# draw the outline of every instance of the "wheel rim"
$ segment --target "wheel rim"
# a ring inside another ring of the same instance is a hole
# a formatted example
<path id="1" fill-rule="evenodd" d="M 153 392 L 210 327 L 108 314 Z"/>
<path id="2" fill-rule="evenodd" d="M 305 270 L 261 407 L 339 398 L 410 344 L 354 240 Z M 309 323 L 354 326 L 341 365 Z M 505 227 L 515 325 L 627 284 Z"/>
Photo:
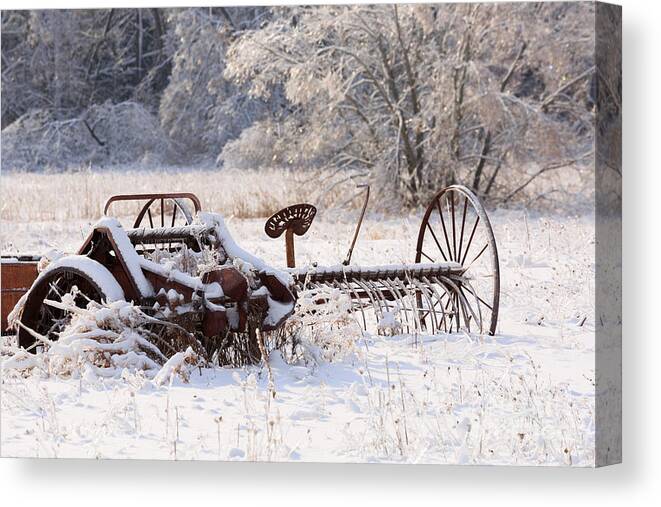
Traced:
<path id="1" fill-rule="evenodd" d="M 75 305 L 84 309 L 90 301 L 100 302 L 104 296 L 102 290 L 85 274 L 73 268 L 56 268 L 39 279 L 30 290 L 23 312 L 21 321 L 24 326 L 53 341 L 58 340 L 59 334 L 70 321 L 71 317 L 70 313 L 47 304 L 45 300 L 61 302 L 64 295 L 70 293 L 75 286 L 78 290 L 74 296 Z M 31 350 L 35 348 L 38 340 L 22 326 L 19 332 L 19 343 L 21 347 Z"/>
<path id="2" fill-rule="evenodd" d="M 478 198 L 468 188 L 458 185 L 453 185 L 442 190 L 433 198 L 424 215 L 419 232 L 417 244 L 415 261 L 436 263 L 455 262 L 461 265 L 461 274 L 448 276 L 446 280 L 438 280 L 439 284 L 450 293 L 444 302 L 443 323 L 450 331 L 462 328 L 492 334 L 496 331 L 499 304 L 500 286 L 499 259 L 494 234 L 487 214 Z M 425 306 L 420 297 L 419 302 Z"/>

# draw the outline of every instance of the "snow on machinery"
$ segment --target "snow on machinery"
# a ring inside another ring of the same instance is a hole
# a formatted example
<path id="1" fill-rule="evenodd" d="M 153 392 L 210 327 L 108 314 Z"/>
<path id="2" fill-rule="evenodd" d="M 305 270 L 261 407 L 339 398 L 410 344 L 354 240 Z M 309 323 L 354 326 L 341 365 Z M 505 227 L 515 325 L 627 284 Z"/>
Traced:
<path id="1" fill-rule="evenodd" d="M 197 196 L 187 193 L 115 195 L 106 201 L 103 218 L 95 226 L 76 254 L 47 260 L 43 258 L 2 258 L 2 329 L 12 323 L 21 347 L 34 351 L 41 343 L 40 336 L 54 341 L 69 319 L 63 298 L 83 308 L 90 301 L 131 301 L 154 319 L 154 325 L 150 332 L 162 343 L 191 338 L 206 355 L 231 364 L 255 362 L 261 357 L 259 336 L 280 330 L 295 310 L 297 298 L 305 292 L 322 304 L 329 290 L 336 290 L 350 297 L 353 313 L 365 328 L 426 334 L 465 331 L 494 334 L 497 325 L 499 300 L 499 269 L 497 248 L 488 216 L 477 197 L 464 186 L 454 185 L 439 191 L 427 208 L 419 230 L 414 263 L 373 266 L 351 266 L 351 258 L 368 202 L 369 188 L 348 254 L 342 265 L 295 267 L 294 235 L 303 236 L 311 226 L 317 211 L 311 204 L 297 204 L 276 212 L 265 224 L 265 233 L 273 239 L 285 234 L 287 268 L 276 269 L 237 246 L 219 215 L 203 212 Z M 115 218 L 108 216 L 111 206 L 118 201 L 144 201 L 131 229 L 124 229 Z"/>

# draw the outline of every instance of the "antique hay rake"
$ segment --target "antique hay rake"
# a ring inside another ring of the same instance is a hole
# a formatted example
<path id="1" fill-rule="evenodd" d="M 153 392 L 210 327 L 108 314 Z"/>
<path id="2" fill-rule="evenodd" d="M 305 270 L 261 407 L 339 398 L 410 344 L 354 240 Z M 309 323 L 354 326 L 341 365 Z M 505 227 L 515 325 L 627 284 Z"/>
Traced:
<path id="1" fill-rule="evenodd" d="M 416 244 L 415 262 L 410 264 L 359 267 L 348 265 L 365 210 L 364 206 L 347 259 L 343 265 L 331 267 L 310 266 L 290 271 L 294 278 L 296 290 L 331 288 L 339 289 L 351 297 L 354 311 L 360 318 L 365 328 L 392 320 L 393 314 L 401 315 L 401 330 L 408 333 L 423 332 L 429 333 L 466 331 L 495 334 L 498 317 L 500 283 L 499 264 L 496 243 L 488 217 L 478 198 L 466 187 L 454 185 L 441 190 L 432 200 L 423 217 Z"/>
<path id="2" fill-rule="evenodd" d="M 312 225 L 317 211 L 311 204 L 298 204 L 281 210 L 267 220 L 264 230 L 271 239 L 286 235 L 287 268 L 276 270 L 242 249 L 233 240 L 220 216 L 202 211 L 198 197 L 188 193 L 121 195 L 109 198 L 104 208 L 105 218 L 98 222 L 77 253 L 48 260 L 36 256 L 2 257 L 2 329 L 18 333 L 19 344 L 30 351 L 57 338 L 69 318 L 62 301 L 66 300 L 84 308 L 91 301 L 132 301 L 152 317 L 155 323 L 150 332 L 161 342 L 173 341 L 173 328 L 197 344 L 200 350 L 224 363 L 256 362 L 260 356 L 259 332 L 278 331 L 295 311 L 296 301 L 303 291 L 310 291 L 320 304 L 329 290 L 342 292 L 350 298 L 353 311 L 365 328 L 411 333 L 466 332 L 495 333 L 499 302 L 499 264 L 495 240 L 487 214 L 476 196 L 464 186 L 454 185 L 440 191 L 426 209 L 418 234 L 414 263 L 362 267 L 351 264 L 351 254 L 359 234 L 369 195 L 369 189 L 346 260 L 337 266 L 295 266 L 294 235 L 304 235 Z M 112 205 L 123 200 L 142 204 L 130 229 L 124 229 L 117 220 L 108 216 Z"/>

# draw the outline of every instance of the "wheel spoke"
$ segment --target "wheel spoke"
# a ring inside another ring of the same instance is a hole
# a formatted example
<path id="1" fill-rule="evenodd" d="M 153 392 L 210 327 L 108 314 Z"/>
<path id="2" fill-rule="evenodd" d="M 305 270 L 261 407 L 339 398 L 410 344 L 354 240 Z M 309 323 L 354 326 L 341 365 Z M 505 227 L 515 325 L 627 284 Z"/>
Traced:
<path id="1" fill-rule="evenodd" d="M 465 285 L 462 287 L 464 287 L 477 299 L 491 311 L 493 311 L 493 307 L 481 298 L 473 288 L 469 285 Z"/>
<path id="2" fill-rule="evenodd" d="M 463 210 L 461 228 L 460 237 L 459 250 L 459 254 L 456 259 L 457 263 L 461 259 L 462 255 L 461 256 L 463 245 L 464 229 L 465 225 L 467 208 L 468 202 L 468 198 L 464 196 L 464 206 Z"/>
<path id="3" fill-rule="evenodd" d="M 437 199 L 436 204 L 437 202 L 437 207 L 440 217 L 442 225 L 444 235 L 446 243 L 448 250 L 448 255 L 451 255 L 451 250 L 449 241 L 446 227 L 442 211 L 442 207 L 440 201 L 440 199 Z"/>
<path id="4" fill-rule="evenodd" d="M 464 272 L 468 270 L 472 265 L 482 254 L 487 248 L 489 246 L 488 243 L 487 243 L 477 255 L 465 269 L 464 267 Z"/>
<path id="5" fill-rule="evenodd" d="M 425 253 L 425 252 L 421 250 L 420 252 L 421 254 L 422 255 L 427 258 L 430 262 L 435 263 L 436 261 Z"/>
<path id="6" fill-rule="evenodd" d="M 433 238 L 444 260 L 447 262 L 448 260 L 442 249 L 442 248 L 431 226 L 429 221 L 427 221 L 427 227 L 432 235 Z"/>
<path id="7" fill-rule="evenodd" d="M 461 264 L 463 265 L 470 249 L 474 235 L 476 231 L 478 223 L 479 223 L 480 219 L 479 215 L 478 215 L 474 224 L 467 246 L 460 263 Z"/>
<path id="8" fill-rule="evenodd" d="M 452 260 L 456 260 L 457 258 L 456 230 L 455 217 L 455 212 L 454 193 L 450 192 L 451 213 L 452 217 L 452 225 L 453 247 L 453 256 Z"/>

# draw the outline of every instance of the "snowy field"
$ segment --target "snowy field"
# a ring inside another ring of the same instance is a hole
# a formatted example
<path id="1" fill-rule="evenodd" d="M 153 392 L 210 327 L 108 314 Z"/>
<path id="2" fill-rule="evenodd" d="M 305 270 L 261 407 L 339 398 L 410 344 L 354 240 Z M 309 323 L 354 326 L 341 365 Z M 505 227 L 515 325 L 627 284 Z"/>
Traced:
<path id="1" fill-rule="evenodd" d="M 188 383 L 177 377 L 161 386 L 137 372 L 126 372 L 122 379 L 60 378 L 36 372 L 26 377 L 3 367 L 1 393 L 1 456 L 237 460 L 556 465 L 592 466 L 594 462 L 594 225 L 592 214 L 568 217 L 500 210 L 491 213 L 500 255 L 502 284 L 499 330 L 495 337 L 463 334 L 428 336 L 356 336 L 341 355 L 304 364 L 285 364 L 278 353 L 271 354 L 272 387 L 265 367 L 194 370 Z M 10 217 L 2 210 L 2 253 L 42 253 L 52 247 L 71 252 L 78 247 L 93 220 L 79 217 L 56 221 L 47 217 Z M 355 265 L 412 262 L 420 214 L 406 216 L 370 215 L 364 225 L 353 259 Z M 321 211 L 307 236 L 297 240 L 297 263 L 337 264 L 347 252 L 356 213 Z M 284 264 L 284 241 L 267 239 L 263 231 L 263 219 L 228 217 L 230 232 L 243 247 L 276 266 Z"/>

